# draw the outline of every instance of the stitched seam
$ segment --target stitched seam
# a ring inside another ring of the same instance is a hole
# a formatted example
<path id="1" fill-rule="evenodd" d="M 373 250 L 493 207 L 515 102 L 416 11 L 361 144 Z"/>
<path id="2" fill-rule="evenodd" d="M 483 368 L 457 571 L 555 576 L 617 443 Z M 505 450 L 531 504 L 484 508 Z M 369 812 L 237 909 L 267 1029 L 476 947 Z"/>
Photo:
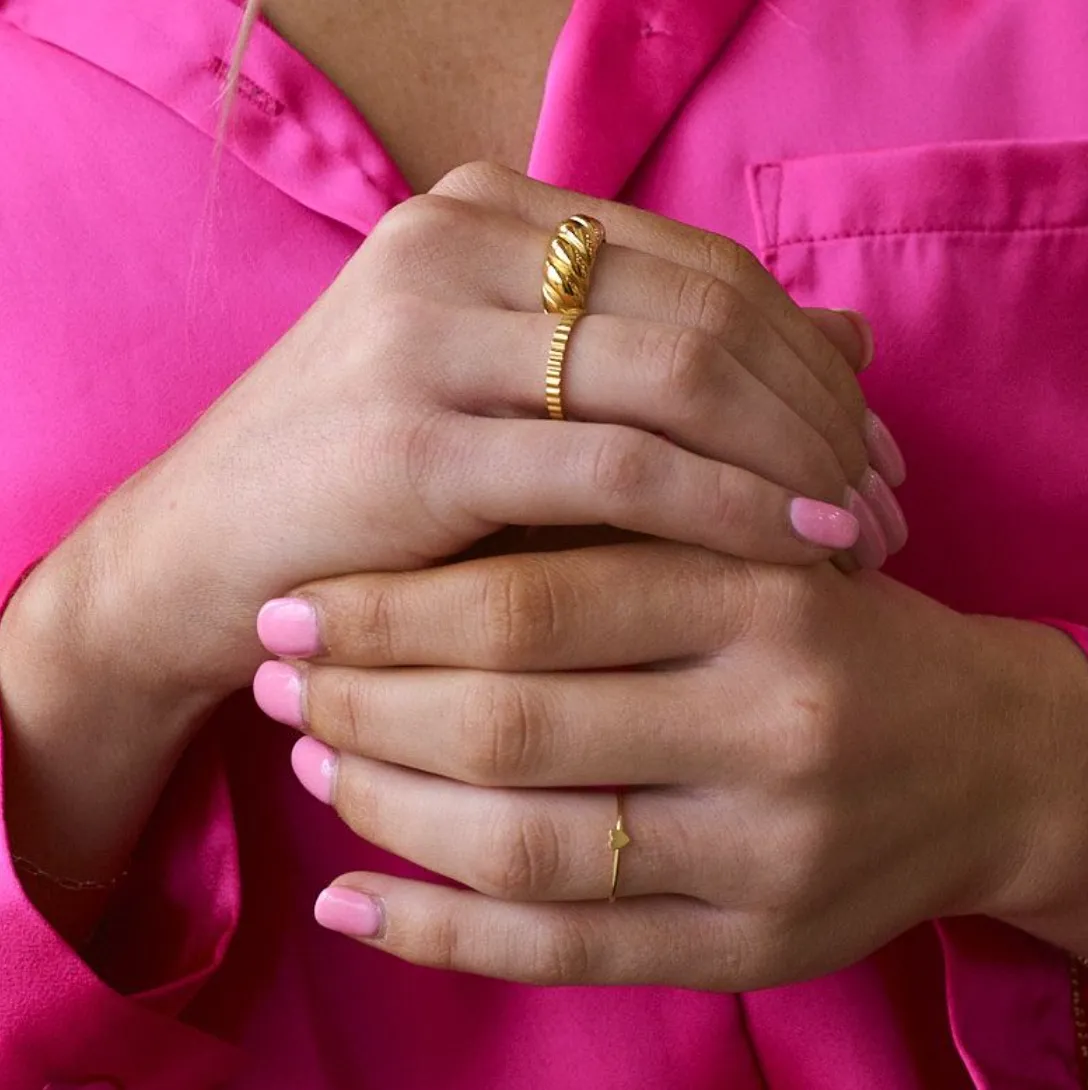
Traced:
<path id="1" fill-rule="evenodd" d="M 285 109 L 284 103 L 243 73 L 238 76 L 237 94 L 263 113 L 271 117 L 278 117 Z M 230 67 L 226 59 L 216 56 L 207 61 L 207 70 L 213 73 L 218 80 L 225 81 Z"/>
<path id="2" fill-rule="evenodd" d="M 1025 233 L 1045 233 L 1076 232 L 1088 230 L 1088 224 L 1022 225 L 1006 227 L 971 226 L 961 227 L 933 227 L 903 228 L 837 233 L 788 239 L 773 244 L 771 248 L 784 248 L 788 246 L 822 243 L 854 239 L 923 236 L 928 235 L 1007 235 Z"/>

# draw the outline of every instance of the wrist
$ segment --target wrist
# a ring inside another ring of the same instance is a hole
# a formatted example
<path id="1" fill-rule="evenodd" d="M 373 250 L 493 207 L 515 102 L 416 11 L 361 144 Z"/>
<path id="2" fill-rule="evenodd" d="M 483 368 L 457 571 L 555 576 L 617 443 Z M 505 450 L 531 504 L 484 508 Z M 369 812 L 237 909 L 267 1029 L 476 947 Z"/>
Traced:
<path id="1" fill-rule="evenodd" d="M 0 686 L 8 729 L 14 722 L 30 725 L 42 737 L 56 731 L 69 735 L 76 723 L 84 733 L 95 723 L 114 733 L 130 722 L 145 732 L 152 723 L 161 739 L 187 740 L 224 694 L 192 682 L 150 631 L 156 615 L 119 580 L 120 565 L 94 544 L 90 522 L 29 573 L 0 616 Z"/>
<path id="2" fill-rule="evenodd" d="M 993 638 L 995 672 L 987 710 L 992 717 L 994 743 L 1001 749 L 1011 789 L 1007 810 L 1010 823 L 995 850 L 998 876 L 988 896 L 977 910 L 1064 946 L 1079 933 L 1077 944 L 1083 947 L 1088 933 L 1088 664 L 1081 649 L 1063 633 L 1040 623 L 978 618 Z"/>

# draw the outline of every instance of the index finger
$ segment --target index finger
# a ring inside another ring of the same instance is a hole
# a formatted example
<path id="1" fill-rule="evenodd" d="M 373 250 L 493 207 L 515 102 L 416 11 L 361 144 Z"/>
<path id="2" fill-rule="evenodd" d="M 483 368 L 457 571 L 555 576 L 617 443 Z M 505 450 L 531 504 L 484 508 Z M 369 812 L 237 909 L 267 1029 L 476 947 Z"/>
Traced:
<path id="1" fill-rule="evenodd" d="M 748 622 L 751 579 L 738 561 L 698 548 L 662 543 L 636 543 L 557 552 L 486 558 L 416 572 L 351 575 L 308 584 L 292 594 L 293 610 L 312 609 L 308 624 L 319 632 L 306 657 L 316 662 L 360 667 L 439 666 L 522 672 L 603 669 L 701 656 L 722 646 Z M 279 624 L 273 616 L 284 600 L 266 605 L 257 626 L 264 644 L 274 654 L 305 657 L 283 643 L 281 634 L 297 631 Z"/>

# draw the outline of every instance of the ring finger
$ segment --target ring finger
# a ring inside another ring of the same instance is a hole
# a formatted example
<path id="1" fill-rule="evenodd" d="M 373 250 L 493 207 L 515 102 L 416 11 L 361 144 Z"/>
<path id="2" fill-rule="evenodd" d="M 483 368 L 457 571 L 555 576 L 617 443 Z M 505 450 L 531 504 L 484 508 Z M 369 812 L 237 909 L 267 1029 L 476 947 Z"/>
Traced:
<path id="1" fill-rule="evenodd" d="M 717 339 L 690 327 L 672 326 L 603 314 L 586 316 L 572 330 L 563 368 L 562 402 L 566 416 L 594 422 L 622 424 L 665 435 L 687 450 L 749 471 L 803 495 L 840 505 L 849 503 L 846 477 L 828 441 L 747 369 Z M 475 311 L 449 324 L 447 339 L 453 359 L 478 359 L 481 349 L 503 365 L 493 369 L 493 382 L 479 389 L 476 401 L 466 400 L 464 376 L 449 372 L 444 377 L 461 408 L 497 416 L 514 411 L 539 417 L 544 400 L 540 369 L 558 320 L 552 316 L 509 312 L 487 313 L 488 344 L 480 345 L 483 312 Z"/>
<path id="2" fill-rule="evenodd" d="M 613 792 L 508 790 L 475 787 L 335 751 L 312 738 L 302 738 L 296 745 L 291 760 L 299 780 L 312 794 L 333 807 L 353 832 L 376 846 L 487 895 L 515 901 L 584 901 L 606 899 L 611 892 L 613 856 L 608 837 L 617 819 L 617 797 Z M 689 845 L 708 840 L 697 835 L 700 809 L 693 799 L 662 789 L 644 788 L 624 793 L 624 825 L 631 842 L 620 851 L 619 897 L 666 893 L 699 896 L 695 881 L 699 868 Z"/>

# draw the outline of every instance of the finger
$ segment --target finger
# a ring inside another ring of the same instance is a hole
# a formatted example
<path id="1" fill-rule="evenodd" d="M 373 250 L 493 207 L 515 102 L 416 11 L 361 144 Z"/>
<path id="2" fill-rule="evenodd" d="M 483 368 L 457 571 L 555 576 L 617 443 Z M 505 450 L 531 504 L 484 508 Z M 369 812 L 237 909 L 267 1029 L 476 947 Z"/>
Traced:
<path id="1" fill-rule="evenodd" d="M 294 657 L 315 656 L 318 661 L 370 668 L 422 665 L 523 672 L 534 671 L 597 670 L 702 656 L 726 646 L 750 624 L 754 588 L 762 586 L 765 595 L 789 592 L 788 572 L 769 569 L 753 572 L 735 560 L 707 550 L 661 542 L 624 544 L 551 552 L 485 558 L 408 573 L 368 573 L 335 578 L 301 586 L 276 614 L 279 602 L 262 609 L 258 631 L 270 652 Z"/>
<path id="2" fill-rule="evenodd" d="M 333 751 L 311 737 L 297 742 L 291 761 L 305 787 L 313 765 L 335 760 L 330 803 L 356 835 L 384 850 L 487 895 L 504 900 L 561 901 L 607 899 L 611 889 L 613 854 L 608 838 L 617 816 L 616 796 L 613 792 L 513 790 L 477 787 Z M 625 897 L 659 893 L 695 894 L 694 883 L 701 870 L 688 851 L 698 829 L 699 807 L 693 802 L 648 788 L 624 792 L 624 821 L 631 842 L 622 849 L 618 894 Z"/>
<path id="3" fill-rule="evenodd" d="M 637 250 L 701 273 L 741 291 L 765 315 L 776 330 L 856 423 L 861 424 L 865 410 L 864 400 L 851 367 L 831 342 L 808 320 L 785 291 L 746 249 L 729 239 L 636 208 L 565 191 L 529 179 L 505 168 L 486 164 L 472 164 L 451 172 L 431 192 L 513 215 L 549 233 L 562 220 L 576 211 L 598 217 L 605 225 L 610 243 Z"/>
<path id="4" fill-rule="evenodd" d="M 829 442 L 850 481 L 856 484 L 868 463 L 863 429 L 864 415 L 842 400 L 820 380 L 820 367 L 791 345 L 762 309 L 766 300 L 751 297 L 714 273 L 638 246 L 606 245 L 597 261 L 588 310 L 667 325 L 696 328 L 721 341 L 725 348 Z M 419 291 L 417 266 L 427 262 L 430 297 L 463 309 L 468 298 L 527 313 L 540 312 L 541 262 L 554 221 L 542 226 L 502 210 L 439 197 L 421 197 L 384 218 L 371 240 L 381 239 L 392 261 L 380 274 L 387 290 Z M 807 329 L 809 349 L 838 362 L 862 404 L 853 373 L 829 342 L 775 284 L 753 258 L 751 275 L 774 286 L 776 306 L 784 298 L 792 309 L 794 321 Z M 473 373 L 470 392 L 480 389 L 479 374 Z M 664 219 L 650 218 L 667 229 L 679 227 Z M 480 323 L 473 317 L 471 334 L 478 339 Z M 444 247 L 435 248 L 434 239 L 444 239 Z M 468 358 L 480 359 L 478 347 Z M 446 314 L 447 325 L 458 321 Z"/>
<path id="5" fill-rule="evenodd" d="M 572 330 L 564 365 L 563 404 L 567 418 L 626 425 L 663 435 L 689 451 L 747 470 L 802 495 L 839 505 L 846 502 L 848 482 L 829 442 L 728 352 L 719 340 L 691 327 L 666 326 L 608 315 L 593 315 L 583 318 Z M 458 388 L 456 399 L 463 408 L 503 416 L 513 409 L 530 416 L 541 416 L 544 403 L 541 361 L 545 360 L 557 320 L 552 316 L 507 312 L 489 315 L 487 357 L 500 362 L 486 387 L 477 383 L 478 399 L 468 402 Z M 478 351 L 451 352 L 454 358 L 479 359 L 479 323 L 469 333 Z M 447 381 L 459 388 L 469 385 L 464 374 L 447 372 Z M 460 332 L 450 332 L 454 346 Z"/>
<path id="6" fill-rule="evenodd" d="M 733 967 L 742 938 L 736 923 L 722 912 L 700 902 L 680 897 L 646 897 L 601 904 L 552 905 L 500 902 L 477 893 L 371 873 L 346 874 L 319 897 L 314 916 L 324 927 L 357 939 L 413 964 L 538 985 L 652 984 L 723 990 L 747 987 L 751 981 Z"/>
<path id="7" fill-rule="evenodd" d="M 467 513 L 478 520 L 479 537 L 503 525 L 604 525 L 703 546 L 741 558 L 786 564 L 812 564 L 859 543 L 861 510 L 851 512 L 804 497 L 747 470 L 694 455 L 661 438 L 623 426 L 553 421 L 506 421 L 463 417 L 459 424 L 445 428 L 430 452 L 432 473 L 417 485 L 427 509 L 443 522 L 463 521 Z M 466 474 L 466 467 L 489 466 L 489 472 Z M 859 551 L 858 560 L 865 566 L 867 558 Z"/>
<path id="8" fill-rule="evenodd" d="M 871 365 L 874 355 L 874 340 L 871 326 L 866 318 L 858 312 L 850 310 L 832 310 L 821 308 L 804 308 L 804 313 L 836 348 L 856 374 L 863 372 Z"/>
<path id="9" fill-rule="evenodd" d="M 869 462 L 863 431 L 865 416 L 856 412 L 821 381 L 818 369 L 789 343 L 762 308 L 738 287 L 709 274 L 632 249 L 611 245 L 604 247 L 598 259 L 588 305 L 588 311 L 698 330 L 720 342 L 748 371 L 811 425 L 833 449 L 847 477 L 855 484 Z M 826 354 L 839 355 L 813 325 L 812 331 Z"/>
<path id="10" fill-rule="evenodd" d="M 824 432 L 812 427 L 724 349 L 718 339 L 691 328 L 655 325 L 637 319 L 619 320 L 610 315 L 590 315 L 574 326 L 567 350 L 564 403 L 570 411 L 596 421 L 626 423 L 668 436 L 680 445 L 758 475 L 809 498 L 844 506 L 860 521 L 862 538 L 856 552 L 862 567 L 881 567 L 888 554 L 887 542 L 905 541 L 905 521 L 895 499 L 868 468 L 860 476 L 866 498 L 845 486 L 841 465 Z M 513 411 L 538 415 L 544 401 L 540 371 L 556 326 L 556 318 L 423 304 L 402 317 L 413 337 L 430 322 L 437 326 L 430 332 L 450 347 L 449 358 L 472 361 L 471 368 L 435 364 L 435 380 L 452 406 L 471 412 L 507 415 Z M 875 502 L 879 518 L 886 522 L 881 533 L 869 505 Z M 815 380 L 796 362 L 792 373 Z M 831 405 L 830 396 L 820 388 L 820 396 Z M 488 370 L 481 376 L 480 361 Z"/>
<path id="11" fill-rule="evenodd" d="M 301 728 L 336 750 L 478 786 L 550 788 L 590 787 L 602 784 L 695 784 L 705 781 L 710 767 L 747 768 L 748 757 L 740 738 L 724 724 L 721 689 L 712 690 L 717 707 L 701 699 L 690 668 L 680 672 L 531 675 L 468 670 L 409 669 L 375 670 L 269 662 L 260 667 L 253 683 L 257 703 L 273 718 Z"/>

